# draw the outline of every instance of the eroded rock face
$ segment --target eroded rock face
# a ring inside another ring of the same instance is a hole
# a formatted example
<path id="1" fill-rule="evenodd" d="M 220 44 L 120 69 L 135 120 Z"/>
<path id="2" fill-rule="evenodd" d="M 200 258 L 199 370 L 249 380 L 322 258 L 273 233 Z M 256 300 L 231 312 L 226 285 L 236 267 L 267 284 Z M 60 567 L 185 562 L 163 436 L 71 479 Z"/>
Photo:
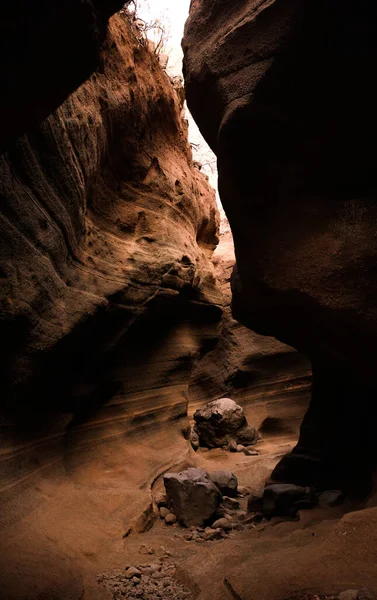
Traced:
<path id="1" fill-rule="evenodd" d="M 184 38 L 186 93 L 189 107 L 201 130 L 218 157 L 220 195 L 233 232 L 238 266 L 233 276 L 233 315 L 257 333 L 272 335 L 305 353 L 313 362 L 313 399 L 303 424 L 298 448 L 276 469 L 274 477 L 303 484 L 360 486 L 376 463 L 376 446 L 368 417 L 376 390 L 374 349 L 377 336 L 377 278 L 374 270 L 377 211 L 375 197 L 374 153 L 370 151 L 377 133 L 376 90 L 369 75 L 376 60 L 377 7 L 371 0 L 359 7 L 337 0 L 331 4 L 297 0 L 278 2 L 243 2 L 195 0 L 192 4 Z M 355 433 L 351 449 L 344 432 L 347 428 Z"/>
<path id="2" fill-rule="evenodd" d="M 10 599 L 46 597 L 77 598 L 82 596 L 89 552 L 94 564 L 105 546 L 133 527 L 140 514 L 140 528 L 150 515 L 150 485 L 157 473 L 190 450 L 181 432 L 187 424 L 187 395 L 189 375 L 205 344 L 216 338 L 221 299 L 210 258 L 218 240 L 218 218 L 214 192 L 193 164 L 177 93 L 152 52 L 138 42 L 124 18 L 115 15 L 111 20 L 102 55 L 103 66 L 34 131 L 19 139 L 0 159 L 1 214 L 0 219 L 1 300 L 0 304 L 1 426 L 1 540 L 0 565 L 2 593 Z M 88 597 L 95 598 L 98 592 L 85 588 Z"/>
<path id="3" fill-rule="evenodd" d="M 54 370 L 54 379 L 71 386 L 79 371 L 81 376 L 101 354 L 105 354 L 147 308 L 172 314 L 189 306 L 210 307 L 221 302 L 209 258 L 217 242 L 218 220 L 214 197 L 202 175 L 193 167 L 177 96 L 166 75 L 161 70 L 156 57 L 136 41 L 129 27 L 121 17 L 114 17 L 103 55 L 104 72 L 95 74 L 32 134 L 23 138 L 1 158 L 2 223 L 1 228 L 2 307 L 1 340 L 9 339 L 2 347 L 2 365 L 4 372 L 2 398 L 11 397 L 11 406 L 25 397 L 29 380 L 44 368 L 41 397 L 46 394 Z M 47 352 L 56 355 L 48 366 L 43 363 Z"/>

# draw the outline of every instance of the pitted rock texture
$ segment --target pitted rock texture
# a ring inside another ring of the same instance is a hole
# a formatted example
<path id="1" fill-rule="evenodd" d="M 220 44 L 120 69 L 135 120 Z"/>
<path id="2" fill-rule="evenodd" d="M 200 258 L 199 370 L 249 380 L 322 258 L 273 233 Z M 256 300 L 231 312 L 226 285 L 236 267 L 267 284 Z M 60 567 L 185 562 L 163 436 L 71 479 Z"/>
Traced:
<path id="1" fill-rule="evenodd" d="M 377 336 L 377 279 L 375 270 L 376 188 L 373 146 L 377 131 L 376 90 L 370 76 L 376 61 L 377 6 L 370 0 L 357 7 L 351 3 L 302 0 L 230 2 L 193 1 L 184 39 L 186 92 L 189 108 L 218 159 L 220 195 L 232 229 L 238 265 L 233 277 L 233 315 L 257 333 L 271 335 L 305 353 L 313 362 L 314 384 L 312 405 L 303 425 L 300 442 L 292 460 L 285 460 L 275 477 L 303 483 L 338 486 L 352 480 L 356 489 L 376 465 L 377 449 L 368 417 L 376 390 L 374 349 Z M 351 450 L 344 429 L 354 429 L 354 422 L 358 424 Z M 323 387 L 329 374 L 331 391 Z M 362 477 L 357 466 L 364 461 L 363 472 Z"/>
<path id="2" fill-rule="evenodd" d="M 0 158 L 0 228 L 1 298 L 0 302 L 1 428 L 1 540 L 0 565 L 2 593 L 10 600 L 45 598 L 97 597 L 83 574 L 101 561 L 100 555 L 127 531 L 142 531 L 151 517 L 150 485 L 156 476 L 190 452 L 182 433 L 187 425 L 188 382 L 192 368 L 204 349 L 216 339 L 222 300 L 210 258 L 218 240 L 218 216 L 214 192 L 193 164 L 178 95 L 154 54 L 138 41 L 126 20 L 119 15 L 112 17 L 102 53 L 102 67 L 35 130 L 20 139 Z"/>
<path id="3" fill-rule="evenodd" d="M 103 55 L 104 69 L 93 76 L 32 134 L 22 138 L 2 157 L 0 166 L 2 203 L 0 256 L 2 273 L 1 313 L 2 365 L 4 372 L 2 398 L 11 395 L 10 405 L 25 397 L 27 384 L 35 373 L 46 367 L 43 361 L 47 353 L 56 357 L 43 374 L 43 386 L 48 388 L 49 379 L 60 380 L 63 388 L 87 369 L 117 341 L 148 306 L 166 305 L 180 307 L 188 305 L 211 307 L 222 302 L 209 258 L 217 242 L 218 219 L 214 196 L 200 172 L 193 167 L 176 93 L 154 55 L 136 41 L 127 23 L 120 17 L 113 17 Z M 65 363 L 58 356 L 64 352 Z"/>

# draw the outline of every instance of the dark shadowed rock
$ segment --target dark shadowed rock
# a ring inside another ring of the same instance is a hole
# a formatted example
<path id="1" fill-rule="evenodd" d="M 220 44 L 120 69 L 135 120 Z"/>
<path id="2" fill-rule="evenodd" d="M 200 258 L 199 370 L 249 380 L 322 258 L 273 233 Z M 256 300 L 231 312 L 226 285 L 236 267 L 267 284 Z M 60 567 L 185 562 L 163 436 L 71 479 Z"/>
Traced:
<path id="1" fill-rule="evenodd" d="M 50 3 L 48 7 L 43 0 L 36 0 L 32 3 L 24 0 L 16 2 L 2 2 L 0 8 L 0 20 L 3 25 L 0 41 L 0 61 L 2 77 L 2 91 L 0 99 L 0 153 L 4 150 L 9 144 L 49 115 L 82 83 L 88 78 L 100 63 L 100 50 L 106 34 L 107 21 L 112 14 L 122 8 L 123 0 L 89 0 L 85 2 L 78 0 L 70 0 Z M 23 37 L 16 43 L 18 33 Z"/>
<path id="2" fill-rule="evenodd" d="M 168 473 L 164 475 L 164 485 L 172 506 L 172 510 L 182 524 L 189 526 L 197 525 L 201 526 L 213 517 L 220 502 L 222 496 L 217 486 L 213 483 L 204 469 L 196 468 L 190 468 L 179 473 Z"/>
<path id="3" fill-rule="evenodd" d="M 237 495 L 237 491 L 238 483 L 237 477 L 230 471 L 225 471 L 219 470 L 208 474 L 212 481 L 224 495 L 232 497 Z"/>
<path id="4" fill-rule="evenodd" d="M 234 318 L 256 332 L 275 337 L 307 355 L 313 363 L 313 395 L 297 448 L 278 466 L 273 479 L 326 489 L 338 488 L 366 489 L 377 464 L 377 443 L 372 415 L 376 395 L 375 352 L 377 333 L 377 283 L 375 234 L 377 221 L 375 153 L 371 151 L 377 136 L 377 89 L 370 75 L 377 61 L 377 6 L 373 0 L 357 4 L 340 0 L 300 0 L 267 2 L 220 0 L 213 2 L 198 0 L 192 3 L 183 43 L 186 98 L 190 109 L 208 143 L 218 156 L 220 196 L 233 232 L 237 261 L 232 280 Z M 344 431 L 353 431 L 352 446 Z"/>
<path id="5" fill-rule="evenodd" d="M 186 127 L 177 95 L 154 53 L 136 39 L 132 25 L 119 14 L 111 19 L 106 37 L 106 20 L 115 1 L 29 2 L 1 3 L 0 14 L 20 11 L 15 20 L 1 20 L 1 47 L 9 40 L 16 54 L 1 52 L 2 69 L 1 136 L 7 136 L 15 121 L 5 108 L 9 100 L 7 73 L 23 91 L 12 105 L 21 129 L 31 111 L 36 120 L 52 108 L 50 92 L 59 103 L 71 90 L 66 81 L 76 87 L 91 71 L 81 69 L 95 45 L 95 55 L 101 51 L 101 68 L 43 122 L 10 146 L 0 158 L 0 385 L 2 461 L 0 579 L 2 598 L 67 598 L 93 597 L 88 590 L 82 591 L 86 568 L 76 552 L 78 538 L 82 549 L 91 546 L 89 522 L 99 510 L 104 523 L 93 546 L 104 547 L 114 507 L 104 486 L 97 487 L 95 505 L 86 503 L 87 486 L 69 487 L 83 477 L 83 469 L 90 468 L 92 484 L 100 478 L 107 452 L 113 456 L 109 469 L 121 469 L 132 493 L 125 502 L 125 535 L 151 527 L 155 519 L 148 489 L 135 483 L 147 476 L 152 477 L 168 464 L 183 424 L 187 425 L 187 384 L 193 364 L 215 331 L 221 309 L 209 324 L 208 317 L 214 306 L 206 292 L 217 288 L 210 256 L 217 242 L 218 213 L 214 194 L 205 178 L 193 165 Z M 151 429 L 158 432 L 160 418 L 163 440 L 158 453 L 147 443 L 135 462 L 131 459 L 134 436 L 142 436 L 144 444 Z M 48 472 L 52 477 L 51 503 L 46 504 L 43 489 L 35 481 Z M 74 463 L 65 478 L 55 477 L 68 454 Z M 10 74 L 9 68 L 20 50 L 27 62 Z M 33 39 L 44 52 L 42 64 L 33 50 Z M 61 62 L 43 35 L 39 26 L 58 48 Z M 24 68 L 30 58 L 32 66 L 26 75 Z M 10 526 L 12 530 L 11 549 L 8 543 Z M 80 53 L 89 40 L 88 53 Z M 17 19 L 27 26 L 18 30 Z"/>
<path id="6" fill-rule="evenodd" d="M 263 503 L 262 496 L 258 496 L 250 495 L 248 498 L 247 505 L 247 509 L 249 513 L 259 512 L 262 511 Z"/>
<path id="7" fill-rule="evenodd" d="M 376 600 L 376 595 L 366 588 L 361 588 L 357 593 L 356 599 L 359 600 Z"/>
<path id="8" fill-rule="evenodd" d="M 328 507 L 335 506 L 341 503 L 344 499 L 344 494 L 339 490 L 328 490 L 319 495 L 318 502 L 321 507 Z"/>
<path id="9" fill-rule="evenodd" d="M 291 484 L 273 484 L 265 488 L 262 499 L 262 511 L 264 515 L 269 517 L 276 516 L 295 516 L 300 508 L 309 508 L 315 505 L 315 499 L 313 492 L 310 488 L 298 486 Z"/>
<path id="10" fill-rule="evenodd" d="M 258 435 L 257 430 L 253 427 L 248 426 L 244 426 L 239 430 L 237 432 L 237 440 L 239 444 L 246 445 L 251 445 L 256 444 L 256 443 L 258 439 Z"/>
<path id="11" fill-rule="evenodd" d="M 357 595 L 358 591 L 355 589 L 349 589 L 340 593 L 338 597 L 338 600 L 357 600 Z"/>

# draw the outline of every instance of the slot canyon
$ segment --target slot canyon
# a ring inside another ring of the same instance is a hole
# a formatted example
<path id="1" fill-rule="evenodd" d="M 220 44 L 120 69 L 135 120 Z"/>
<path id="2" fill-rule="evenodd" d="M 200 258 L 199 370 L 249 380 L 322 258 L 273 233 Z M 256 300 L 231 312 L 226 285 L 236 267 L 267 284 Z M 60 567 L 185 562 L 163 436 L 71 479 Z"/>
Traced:
<path id="1" fill-rule="evenodd" d="M 0 600 L 377 600 L 377 437 L 374 431 L 375 369 L 377 334 L 377 224 L 375 144 L 377 137 L 377 92 L 371 80 L 377 57 L 377 6 L 369 0 L 357 3 L 346 0 L 184 0 L 183 78 L 169 72 L 158 45 L 146 36 L 146 20 L 138 15 L 143 0 L 74 0 L 52 2 L 20 0 L 1 4 L 0 185 Z M 218 192 L 197 155 L 189 131 L 192 117 L 217 160 Z M 165 34 L 159 20 L 153 26 Z"/>

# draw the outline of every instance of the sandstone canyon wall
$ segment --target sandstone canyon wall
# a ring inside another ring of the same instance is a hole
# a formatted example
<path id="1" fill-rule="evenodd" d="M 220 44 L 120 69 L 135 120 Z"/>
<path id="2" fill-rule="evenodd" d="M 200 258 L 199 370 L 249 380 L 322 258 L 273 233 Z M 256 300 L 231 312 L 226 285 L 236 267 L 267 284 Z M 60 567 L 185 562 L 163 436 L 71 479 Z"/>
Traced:
<path id="1" fill-rule="evenodd" d="M 129 23 L 119 15 L 112 18 L 102 52 L 102 66 L 46 120 L 12 144 L 0 158 L 1 214 L 1 491 L 1 585 L 6 598 L 81 598 L 85 587 L 85 573 L 93 567 L 99 554 L 110 556 L 126 530 L 138 526 L 137 518 L 150 504 L 150 486 L 157 475 L 188 454 L 190 448 L 181 431 L 186 429 L 188 383 L 192 366 L 206 347 L 216 339 L 222 299 L 210 258 L 218 240 L 218 215 L 214 193 L 203 176 L 193 165 L 180 99 L 155 55 L 137 40 Z M 91 599 L 100 593 L 95 589 L 86 592 Z"/>
<path id="2" fill-rule="evenodd" d="M 276 433 L 282 444 L 257 468 L 259 485 L 297 436 L 298 427 L 307 406 L 310 372 L 307 360 L 284 343 L 256 334 L 238 323 L 231 317 L 229 280 L 234 258 L 230 231 L 219 240 L 219 219 L 214 192 L 192 161 L 181 99 L 155 56 L 135 36 L 130 23 L 121 15 L 112 16 L 107 34 L 104 26 L 117 4 L 71 3 L 63 20 L 58 6 L 44 14 L 41 6 L 30 24 L 26 13 L 20 13 L 35 33 L 29 55 L 20 59 L 18 79 L 9 71 L 8 95 L 2 99 L 13 112 L 1 111 L 4 122 L 2 144 L 8 148 L 0 157 L 0 285 L 0 415 L 1 589 L 7 600 L 107 598 L 95 583 L 96 573 L 124 559 L 123 535 L 147 528 L 151 517 L 151 487 L 161 474 L 175 466 L 205 460 L 194 453 L 187 440 L 187 417 L 201 404 L 225 394 L 235 397 L 245 408 L 251 422 L 261 428 L 265 441 Z M 12 84 L 28 88 L 27 60 L 34 61 L 36 77 L 29 98 Z M 72 44 L 65 55 L 61 46 L 63 34 Z M 245 456 L 243 470 L 251 478 L 252 470 Z M 45 71 L 56 60 L 50 80 Z M 35 60 L 44 47 L 44 61 Z M 9 37 L 2 40 L 9 54 Z M 97 61 L 100 65 L 87 80 Z"/>
<path id="3" fill-rule="evenodd" d="M 232 228 L 238 265 L 233 277 L 233 315 L 257 333 L 272 335 L 305 353 L 313 364 L 313 392 L 311 405 L 302 425 L 300 441 L 293 453 L 284 459 L 273 475 L 278 479 L 322 486 L 337 486 L 361 490 L 375 468 L 377 455 L 372 410 L 376 395 L 375 366 L 377 330 L 376 223 L 377 219 L 374 141 L 377 133 L 376 90 L 371 77 L 376 61 L 377 8 L 374 2 L 355 3 L 300 0 L 246 0 L 242 2 L 193 0 L 184 38 L 186 93 L 191 112 L 218 158 L 220 195 Z"/>

